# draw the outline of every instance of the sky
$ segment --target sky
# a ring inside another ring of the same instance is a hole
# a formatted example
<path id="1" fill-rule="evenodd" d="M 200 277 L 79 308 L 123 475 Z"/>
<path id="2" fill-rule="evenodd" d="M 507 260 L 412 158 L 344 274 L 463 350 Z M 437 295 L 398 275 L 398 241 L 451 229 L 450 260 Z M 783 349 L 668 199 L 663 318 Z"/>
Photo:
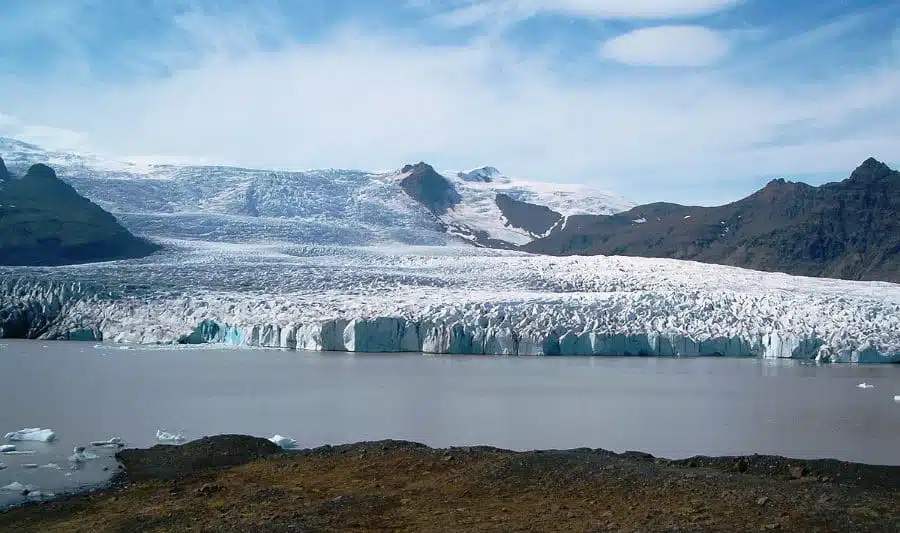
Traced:
<path id="1" fill-rule="evenodd" d="M 587 184 L 612 190 L 639 202 L 666 201 L 708 205 L 739 199 L 776 176 L 816 183 L 842 178 L 870 155 L 893 164 L 900 161 L 900 1 L 810 0 L 239 0 L 0 0 L 0 133 L 53 148 L 141 158 L 174 158 L 277 169 L 342 168 L 385 170 L 423 160 L 440 169 L 457 170 L 492 164 L 509 176 L 540 181 Z"/>

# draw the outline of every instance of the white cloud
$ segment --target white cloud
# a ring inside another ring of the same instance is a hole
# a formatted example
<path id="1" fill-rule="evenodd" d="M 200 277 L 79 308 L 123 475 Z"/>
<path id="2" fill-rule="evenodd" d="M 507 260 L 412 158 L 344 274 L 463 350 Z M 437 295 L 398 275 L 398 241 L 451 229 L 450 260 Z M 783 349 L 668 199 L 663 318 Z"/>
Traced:
<path id="1" fill-rule="evenodd" d="M 648 20 L 677 19 L 701 16 L 731 8 L 744 0 L 461 0 L 456 6 L 445 12 L 437 20 L 452 26 L 466 26 L 503 19 L 509 21 L 524 19 L 540 13 L 552 13 L 570 16 L 587 17 L 610 20 L 644 19 Z"/>
<path id="2" fill-rule="evenodd" d="M 601 74 L 591 83 L 555 74 L 553 58 L 523 54 L 495 43 L 479 42 L 449 46 L 424 45 L 404 37 L 347 29 L 313 45 L 287 45 L 275 51 L 256 45 L 246 31 L 260 31 L 253 24 L 220 26 L 214 19 L 202 18 L 191 23 L 192 39 L 215 39 L 191 48 L 200 52 L 187 63 L 181 46 L 177 56 L 153 58 L 173 65 L 170 76 L 71 84 L 64 77 L 23 88 L 0 77 L 0 111 L 13 112 L 24 122 L 89 132 L 93 150 L 101 153 L 186 155 L 224 163 L 283 168 L 346 167 L 383 170 L 423 159 L 441 168 L 468 168 L 490 163 L 512 176 L 551 181 L 582 182 L 612 188 L 642 201 L 663 200 L 704 202 L 704 198 L 656 197 L 647 183 L 714 183 L 723 176 L 848 170 L 870 155 L 893 160 L 900 142 L 900 70 L 884 67 L 867 71 L 864 75 L 781 86 L 775 79 L 767 85 L 747 86 L 716 72 L 654 69 L 634 78 L 615 70 Z M 780 148 L 767 147 L 791 124 L 805 125 L 793 133 L 800 140 Z M 241 43 L 238 51 L 216 43 Z"/>
<path id="3" fill-rule="evenodd" d="M 728 39 L 718 32 L 701 26 L 658 26 L 638 29 L 611 39 L 601 44 L 601 55 L 608 59 L 631 65 L 656 66 L 703 66 L 713 64 L 724 58 L 728 53 L 731 45 Z"/>

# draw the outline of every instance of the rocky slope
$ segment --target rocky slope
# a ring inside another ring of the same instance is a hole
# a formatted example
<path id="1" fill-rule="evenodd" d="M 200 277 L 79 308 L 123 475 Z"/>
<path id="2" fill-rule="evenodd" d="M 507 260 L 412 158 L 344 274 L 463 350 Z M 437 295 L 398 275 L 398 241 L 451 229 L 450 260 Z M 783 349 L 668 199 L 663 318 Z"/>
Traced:
<path id="1" fill-rule="evenodd" d="M 887 532 L 900 530 L 900 469 L 831 461 L 803 461 L 767 456 L 707 458 L 671 461 L 636 452 L 621 453 L 588 449 L 515 452 L 486 447 L 434 449 L 413 442 L 385 441 L 323 447 L 282 454 L 267 440 L 225 435 L 176 446 L 158 446 L 148 450 L 127 450 L 117 454 L 125 468 L 118 484 L 104 492 L 72 496 L 55 502 L 25 506 L 0 514 L 0 529 L 20 532 L 124 531 L 401 532 L 513 531 L 520 532 L 747 532 L 770 531 L 803 532 Z"/>
<path id="2" fill-rule="evenodd" d="M 77 193 L 72 187 L 59 179 L 53 169 L 43 164 L 32 165 L 24 177 L 15 180 L 9 173 L 0 158 L 0 265 L 59 265 L 142 257 L 156 251 L 160 246 L 136 237 L 118 223 L 113 216 Z"/>
<path id="3" fill-rule="evenodd" d="M 800 275 L 900 282 L 900 173 L 871 158 L 863 163 L 845 180 L 816 187 L 778 179 L 747 198 L 720 207 L 696 207 L 662 203 L 643 205 L 612 216 L 573 216 L 546 237 L 524 245 L 523 249 L 529 252 L 562 255 L 622 255 L 684 259 Z"/>

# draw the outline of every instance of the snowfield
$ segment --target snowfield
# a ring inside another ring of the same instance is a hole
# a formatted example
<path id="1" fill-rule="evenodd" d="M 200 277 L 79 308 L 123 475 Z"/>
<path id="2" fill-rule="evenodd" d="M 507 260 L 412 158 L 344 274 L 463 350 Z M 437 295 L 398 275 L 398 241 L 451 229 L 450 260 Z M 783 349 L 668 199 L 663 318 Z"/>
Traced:
<path id="1" fill-rule="evenodd" d="M 810 359 L 837 362 L 900 362 L 900 285 L 797 277 L 673 260 L 599 256 L 557 258 L 474 248 L 390 246 L 267 246 L 203 244 L 171 241 L 168 251 L 144 259 L 92 265 L 37 269 L 4 268 L 0 285 L 1 335 L 37 338 L 103 340 L 124 343 L 215 343 L 296 349 L 371 352 L 420 352 L 449 354 L 731 356 Z M 13 335 L 16 324 L 27 324 L 25 334 Z"/>

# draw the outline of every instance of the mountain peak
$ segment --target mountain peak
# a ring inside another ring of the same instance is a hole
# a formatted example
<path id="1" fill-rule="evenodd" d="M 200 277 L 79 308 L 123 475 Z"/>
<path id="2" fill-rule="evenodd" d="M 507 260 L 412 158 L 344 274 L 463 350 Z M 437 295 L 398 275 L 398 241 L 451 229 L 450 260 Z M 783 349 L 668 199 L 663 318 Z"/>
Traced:
<path id="1" fill-rule="evenodd" d="M 848 181 L 855 182 L 862 182 L 879 181 L 897 173 L 884 163 L 870 156 L 861 164 L 856 168 L 850 176 Z"/>
<path id="2" fill-rule="evenodd" d="M 2 182 L 11 179 L 11 176 L 1 156 L 0 158 L 0 182 Z"/>
<path id="3" fill-rule="evenodd" d="M 490 166 L 486 166 L 478 168 L 465 172 L 460 172 L 456 175 L 461 179 L 468 181 L 481 182 L 489 183 L 502 176 L 500 172 L 497 168 Z"/>
<path id="4" fill-rule="evenodd" d="M 421 172 L 426 171 L 435 172 L 434 168 L 428 164 L 422 161 L 415 164 L 407 164 L 402 167 L 401 171 L 402 173 L 415 172 Z"/>
<path id="5" fill-rule="evenodd" d="M 460 202 L 461 198 L 451 182 L 435 171 L 433 167 L 423 162 L 412 165 L 406 164 L 400 171 L 405 175 L 400 182 L 401 188 L 411 197 L 426 207 L 433 213 L 437 215 L 442 215 L 450 208 Z"/>
<path id="6" fill-rule="evenodd" d="M 44 164 L 39 163 L 31 166 L 28 170 L 25 176 L 26 179 L 31 178 L 50 178 L 55 180 L 59 179 L 58 178 L 55 171 L 50 167 Z"/>

